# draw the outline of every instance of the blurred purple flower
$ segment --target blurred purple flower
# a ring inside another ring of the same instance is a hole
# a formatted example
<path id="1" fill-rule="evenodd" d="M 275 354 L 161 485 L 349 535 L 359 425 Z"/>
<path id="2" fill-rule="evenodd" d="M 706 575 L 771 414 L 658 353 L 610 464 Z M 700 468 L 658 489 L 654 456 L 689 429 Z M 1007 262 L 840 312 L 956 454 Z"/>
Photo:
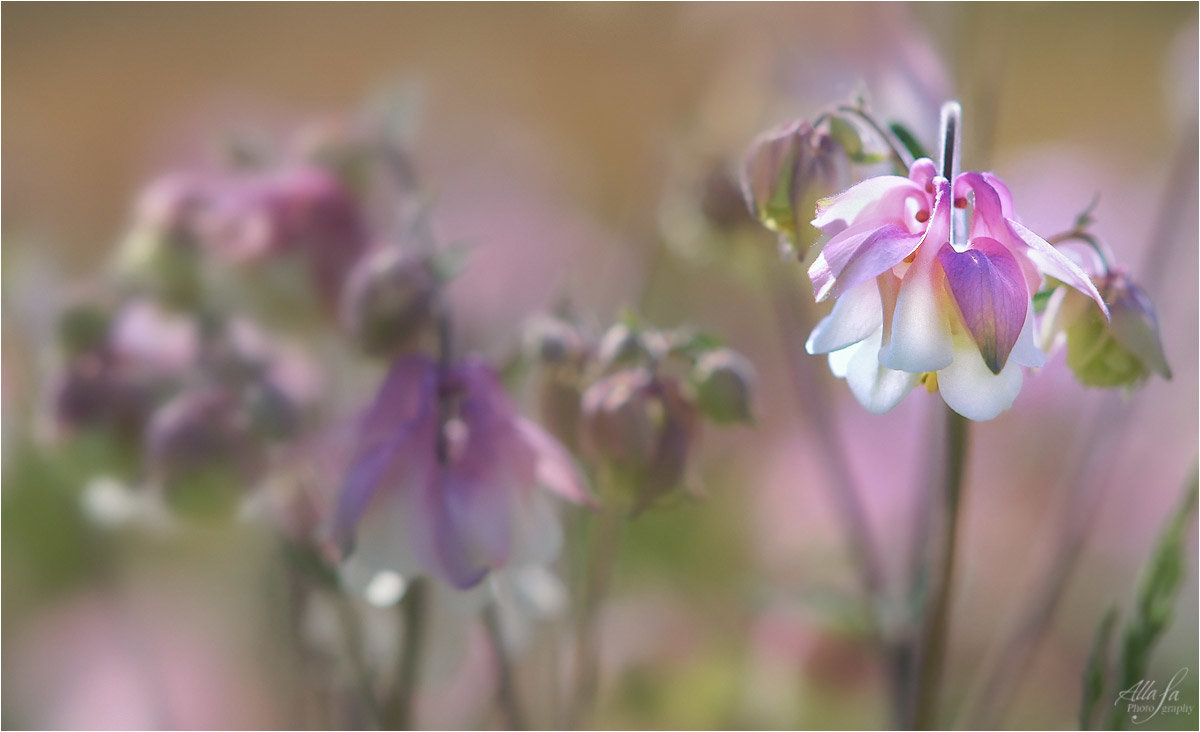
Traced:
<path id="1" fill-rule="evenodd" d="M 503 391 L 494 371 L 480 359 L 469 358 L 444 369 L 428 357 L 416 355 L 397 360 L 357 427 L 357 443 L 335 510 L 332 535 L 344 551 L 372 569 L 390 569 L 404 574 L 423 570 L 462 590 L 479 583 L 488 572 L 508 564 L 549 561 L 557 550 L 557 522 L 535 488 L 538 484 L 577 504 L 592 501 L 568 453 L 544 431 L 519 415 Z"/>
<path id="2" fill-rule="evenodd" d="M 299 166 L 270 173 L 233 178 L 214 188 L 204 223 L 206 239 L 214 249 L 235 262 L 251 262 L 285 254 L 298 254 L 307 260 L 314 283 L 327 305 L 335 306 L 344 281 L 349 271 L 367 247 L 368 233 L 364 215 L 351 193 L 335 175 L 319 168 Z"/>
<path id="3" fill-rule="evenodd" d="M 818 302 L 832 296 L 839 298 L 831 314 L 819 323 L 806 342 L 809 353 L 829 353 L 831 370 L 848 381 L 856 397 L 870 412 L 888 412 L 919 382 L 940 391 L 949 407 L 976 421 L 990 419 L 1011 406 L 1023 383 L 1020 366 L 1039 367 L 1046 356 L 1035 343 L 1032 297 L 1041 287 L 1044 275 L 1052 276 L 1092 298 L 1107 317 L 1107 307 L 1089 277 L 1073 262 L 1015 219 L 1011 195 L 1003 182 L 989 173 L 962 172 L 952 183 L 938 174 L 932 160 L 922 159 L 913 163 L 908 177 L 875 176 L 819 203 L 813 224 L 831 237 L 809 270 Z M 971 193 L 974 211 L 965 240 L 951 243 L 952 209 L 970 206 L 967 196 Z"/>

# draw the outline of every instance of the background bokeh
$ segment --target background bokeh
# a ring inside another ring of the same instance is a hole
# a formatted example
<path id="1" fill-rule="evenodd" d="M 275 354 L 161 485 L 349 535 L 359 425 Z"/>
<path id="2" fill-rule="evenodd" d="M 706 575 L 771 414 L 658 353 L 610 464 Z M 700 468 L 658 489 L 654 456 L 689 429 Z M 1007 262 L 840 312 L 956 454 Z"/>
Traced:
<path id="1" fill-rule="evenodd" d="M 660 326 L 687 322 L 721 335 L 759 368 L 757 426 L 706 433 L 700 468 L 708 498 L 637 518 L 628 531 L 605 627 L 606 679 L 598 725 L 629 728 L 861 726 L 882 725 L 884 704 L 878 669 L 843 611 L 856 587 L 810 430 L 839 429 L 881 541 L 901 556 L 939 399 L 919 392 L 883 418 L 864 414 L 841 382 L 827 379 L 839 421 L 818 428 L 798 417 L 762 268 L 775 265 L 774 242 L 765 230 L 718 237 L 687 220 L 707 173 L 733 168 L 758 131 L 863 92 L 877 111 L 931 138 L 942 99 L 956 97 L 964 105 L 966 169 L 991 169 L 1007 179 L 1025 223 L 1045 236 L 1067 229 L 1097 193 L 1095 230 L 1154 298 L 1173 380 L 1154 379 L 1127 397 L 1075 384 L 1059 355 L 1027 381 L 1013 410 L 973 430 L 948 699 L 970 700 L 981 659 L 991 658 L 1064 538 L 1085 531 L 1087 539 L 1044 637 L 992 724 L 1025 728 L 1071 728 L 1090 638 L 1107 606 L 1129 607 L 1140 568 L 1197 459 L 1197 10 L 1192 3 L 406 5 L 319 4 L 5 5 L 3 17 L 4 450 L 4 726 L 255 727 L 296 724 L 278 687 L 289 661 L 260 631 L 274 622 L 261 588 L 274 580 L 266 539 L 224 534 L 176 544 L 151 538 L 119 539 L 118 565 L 91 561 L 91 541 L 114 542 L 86 525 L 76 502 L 27 478 L 52 472 L 68 483 L 87 479 L 87 462 L 12 471 L 12 453 L 34 435 L 46 377 L 42 342 L 55 304 L 72 282 L 94 276 L 126 224 L 141 183 L 164 170 L 201 163 L 230 131 L 282 131 L 352 112 L 377 90 L 402 82 L 420 92 L 417 162 L 437 201 L 435 226 L 444 240 L 470 242 L 472 259 L 455 288 L 465 342 L 496 356 L 511 348 L 524 318 L 569 294 L 575 309 L 599 325 L 631 303 Z M 1196 534 L 1190 527 L 1186 584 L 1151 669 L 1161 685 L 1183 666 L 1190 669 L 1183 698 L 1198 705 Z M 441 707 L 431 694 L 427 724 L 452 727 L 480 723 L 447 682 Z M 1153 719 L 1150 725 L 1194 727 L 1194 716 Z"/>

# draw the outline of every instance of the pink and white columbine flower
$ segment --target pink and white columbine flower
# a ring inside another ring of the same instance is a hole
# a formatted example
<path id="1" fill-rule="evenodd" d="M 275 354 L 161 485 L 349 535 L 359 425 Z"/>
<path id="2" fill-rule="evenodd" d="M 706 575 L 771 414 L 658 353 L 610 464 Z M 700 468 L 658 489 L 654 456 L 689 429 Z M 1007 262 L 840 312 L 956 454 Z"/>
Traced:
<path id="1" fill-rule="evenodd" d="M 553 510 L 536 488 L 540 485 L 575 503 L 592 502 L 568 453 L 548 434 L 518 414 L 504 392 L 493 370 L 481 359 L 469 358 L 445 368 L 426 356 L 414 355 L 397 360 L 358 426 L 355 449 L 340 492 L 333 521 L 333 538 L 366 572 L 391 571 L 402 575 L 431 574 L 462 590 L 477 585 L 490 571 L 509 565 L 549 563 L 556 555 L 561 537 Z"/>
<path id="2" fill-rule="evenodd" d="M 1107 315 L 1106 305 L 1088 276 L 1075 263 L 1016 220 L 1009 188 L 991 173 L 966 172 L 954 177 L 953 187 L 928 158 L 913 162 L 908 177 L 882 176 L 871 178 L 819 203 L 813 225 L 831 237 L 809 270 L 817 301 L 836 296 L 834 310 L 815 327 L 805 346 L 810 354 L 828 354 L 832 372 L 845 378 L 859 402 L 872 413 L 889 412 L 919 381 L 940 392 L 949 408 L 970 419 L 989 420 L 1011 406 L 1022 384 L 1021 366 L 1040 367 L 1047 357 L 1036 344 L 1032 296 L 1041 288 L 1044 275 L 1053 277 L 1091 297 Z M 955 210 L 974 206 L 966 238 L 951 240 Z"/>

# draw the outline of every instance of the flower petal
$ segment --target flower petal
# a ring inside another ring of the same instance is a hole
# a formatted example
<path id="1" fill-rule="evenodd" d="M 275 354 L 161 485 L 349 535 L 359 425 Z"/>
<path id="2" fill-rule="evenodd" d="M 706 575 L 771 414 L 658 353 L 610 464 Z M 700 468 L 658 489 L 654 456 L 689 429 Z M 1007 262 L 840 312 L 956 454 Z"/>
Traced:
<path id="1" fill-rule="evenodd" d="M 1093 299 L 1108 319 L 1109 310 L 1099 292 L 1086 273 L 1070 259 L 1036 234 L 1015 221 L 1007 218 L 1007 223 L 1010 234 L 1028 247 L 1026 254 L 1044 274 L 1054 277 Z"/>
<path id="2" fill-rule="evenodd" d="M 1019 393 L 1023 378 L 1021 367 L 1012 358 L 998 375 L 991 372 L 974 343 L 965 337 L 955 339 L 953 363 L 937 373 L 939 390 L 946 404 L 957 413 L 970 419 L 980 421 L 992 419 L 1010 407 Z"/>
<path id="3" fill-rule="evenodd" d="M 877 283 L 873 281 L 862 283 L 850 289 L 838 298 L 830 314 L 821 320 L 809 336 L 805 347 L 809 354 L 827 353 L 843 349 L 866 338 L 882 326 L 882 306 Z"/>
<path id="4" fill-rule="evenodd" d="M 436 413 L 433 405 L 436 395 L 436 368 L 431 361 L 421 356 L 399 360 L 389 372 L 375 399 L 357 427 L 356 440 L 359 446 L 351 461 L 339 495 L 332 524 L 332 537 L 346 555 L 354 550 L 356 527 L 380 489 L 402 491 L 407 489 L 412 478 L 429 471 L 436 431 Z"/>
<path id="5" fill-rule="evenodd" d="M 1022 366 L 1033 368 L 1040 368 L 1046 363 L 1047 357 L 1045 352 L 1039 347 L 1034 309 L 1031 300 L 1027 305 L 1024 325 L 1010 354 L 1009 358 Z"/>
<path id="6" fill-rule="evenodd" d="M 864 347 L 866 340 L 864 340 L 839 350 L 833 351 L 828 354 L 828 361 L 831 372 L 835 377 L 843 379 L 847 377 L 849 365 L 854 356 L 860 348 Z"/>
<path id="7" fill-rule="evenodd" d="M 920 374 L 893 370 L 880 365 L 879 352 L 883 332 L 879 330 L 871 337 L 854 347 L 846 372 L 847 382 L 856 398 L 865 409 L 874 414 L 882 414 L 891 410 L 906 396 L 919 381 Z"/>
<path id="8" fill-rule="evenodd" d="M 902 281 L 893 316 L 888 340 L 880 351 L 880 363 L 888 368 L 915 373 L 936 371 L 950 364 L 953 357 L 952 337 L 945 310 L 947 304 L 939 293 L 942 285 L 938 280 L 944 276 L 934 262 L 924 262 L 919 259 L 907 271 Z"/>
<path id="9" fill-rule="evenodd" d="M 968 249 L 959 253 L 951 247 L 944 247 L 938 257 L 946 276 L 947 281 L 964 323 L 978 346 L 985 362 L 993 373 L 999 373 L 1004 366 L 1025 323 L 1030 299 L 1021 269 L 1016 259 L 1004 246 L 994 239 L 981 237 L 972 240 Z"/>
<path id="10" fill-rule="evenodd" d="M 808 271 L 813 282 L 817 301 L 823 300 L 830 294 L 838 296 L 859 284 L 868 281 L 897 265 L 916 250 L 922 239 L 923 234 L 911 234 L 905 227 L 895 224 L 888 224 L 868 232 L 844 237 L 840 235 L 827 243 Z"/>
<path id="11" fill-rule="evenodd" d="M 816 215 L 811 224 L 827 234 L 837 233 L 856 221 L 865 210 L 879 211 L 878 203 L 885 200 L 895 207 L 897 211 L 903 212 L 903 202 L 908 196 L 922 191 L 910 180 L 899 176 L 888 175 L 869 178 L 836 195 L 818 201 Z"/>
<path id="12" fill-rule="evenodd" d="M 586 481 L 570 455 L 562 445 L 539 426 L 525 419 L 519 419 L 516 426 L 520 439 L 533 450 L 536 456 L 535 477 L 538 484 L 570 501 L 591 507 L 597 507 L 597 501 L 588 490 Z"/>

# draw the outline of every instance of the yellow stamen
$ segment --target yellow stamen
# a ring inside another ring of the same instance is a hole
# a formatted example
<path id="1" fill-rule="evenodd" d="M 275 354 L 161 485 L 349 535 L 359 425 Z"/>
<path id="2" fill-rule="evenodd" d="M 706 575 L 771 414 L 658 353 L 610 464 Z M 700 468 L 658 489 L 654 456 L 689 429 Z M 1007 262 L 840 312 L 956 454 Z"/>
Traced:
<path id="1" fill-rule="evenodd" d="M 920 381 L 925 387 L 929 393 L 934 393 L 938 391 L 938 381 L 936 372 L 926 372 L 921 376 Z"/>

